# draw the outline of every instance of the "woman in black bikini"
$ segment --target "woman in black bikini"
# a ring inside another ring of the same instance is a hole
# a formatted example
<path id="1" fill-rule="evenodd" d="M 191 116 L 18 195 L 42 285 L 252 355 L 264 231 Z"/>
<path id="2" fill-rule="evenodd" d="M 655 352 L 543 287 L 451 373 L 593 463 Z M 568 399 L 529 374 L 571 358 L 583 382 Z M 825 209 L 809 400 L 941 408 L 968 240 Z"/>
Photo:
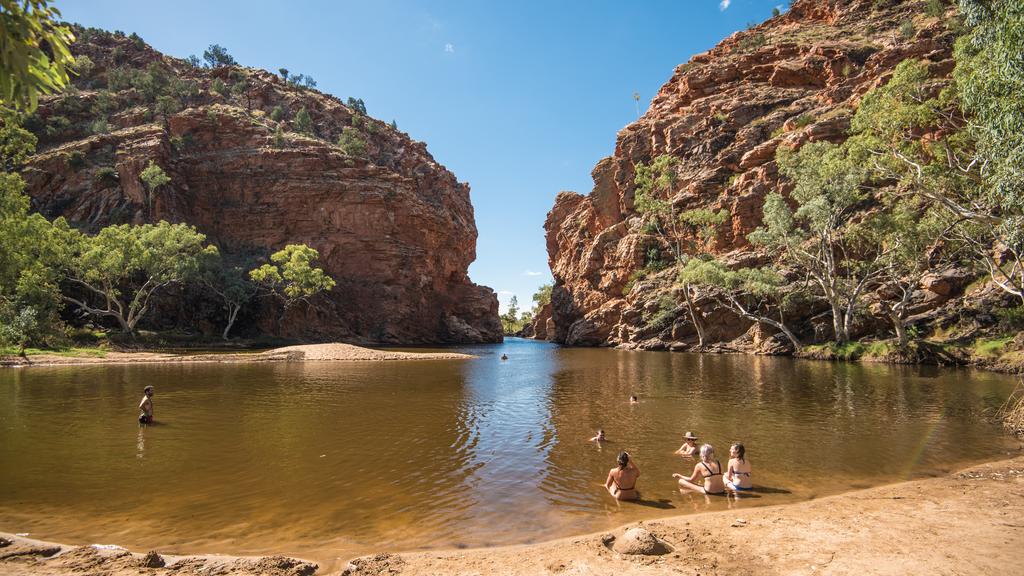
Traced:
<path id="1" fill-rule="evenodd" d="M 610 470 L 605 485 L 611 495 L 618 500 L 634 500 L 639 499 L 639 494 L 636 488 L 636 483 L 641 473 L 635 463 L 626 452 L 621 452 L 617 459 L 618 466 Z"/>
<path id="2" fill-rule="evenodd" d="M 687 478 L 680 474 L 672 474 L 677 479 L 680 487 L 705 494 L 712 495 L 725 494 L 725 488 L 720 461 L 714 460 L 714 448 L 709 444 L 703 444 L 700 449 L 700 461 L 695 466 L 691 477 Z M 702 483 L 696 483 L 702 478 Z"/>

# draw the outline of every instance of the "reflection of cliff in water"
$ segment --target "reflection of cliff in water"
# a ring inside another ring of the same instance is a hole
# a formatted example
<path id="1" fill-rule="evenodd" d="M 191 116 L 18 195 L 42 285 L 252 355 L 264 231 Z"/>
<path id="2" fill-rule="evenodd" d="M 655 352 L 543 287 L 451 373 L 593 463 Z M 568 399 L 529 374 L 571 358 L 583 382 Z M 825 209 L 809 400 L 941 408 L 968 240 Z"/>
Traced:
<path id="1" fill-rule="evenodd" d="M 445 361 L 139 365 L 36 368 L 0 372 L 0 527 L 57 541 L 109 542 L 137 549 L 159 547 L 191 552 L 253 553 L 284 552 L 319 560 L 374 550 L 523 542 L 598 530 L 656 515 L 726 507 L 725 499 L 712 501 L 677 494 L 672 472 L 691 473 L 695 462 L 672 455 L 688 429 L 716 447 L 723 462 L 734 439 L 746 442 L 758 486 L 776 489 L 741 505 L 780 503 L 929 472 L 999 455 L 1008 445 L 999 427 L 985 421 L 985 411 L 1001 404 L 1016 383 L 1012 377 L 992 373 L 803 361 L 776 358 L 560 348 L 546 343 L 511 339 L 502 345 L 468 348 L 476 360 Z M 640 493 L 659 508 L 615 503 L 601 487 L 618 451 L 633 453 L 641 468 Z M 154 384 L 156 425 L 140 430 L 135 417 L 143 385 Z M 603 426 L 610 441 L 601 448 L 586 440 Z"/>

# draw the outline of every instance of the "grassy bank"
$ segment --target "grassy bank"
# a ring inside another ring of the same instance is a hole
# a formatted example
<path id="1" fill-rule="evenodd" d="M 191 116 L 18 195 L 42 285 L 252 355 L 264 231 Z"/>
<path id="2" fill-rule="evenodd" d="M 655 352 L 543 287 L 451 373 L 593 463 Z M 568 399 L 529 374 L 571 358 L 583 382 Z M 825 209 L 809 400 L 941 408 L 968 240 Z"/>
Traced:
<path id="1" fill-rule="evenodd" d="M 901 348 L 895 339 L 885 340 L 847 342 L 841 344 L 832 342 L 807 346 L 795 355 L 802 358 L 826 360 L 886 362 L 912 364 L 960 365 L 1013 373 L 1024 373 L 1024 337 L 1022 332 L 1017 334 L 998 335 L 956 340 L 938 340 L 924 339 L 912 341 L 905 347 Z"/>

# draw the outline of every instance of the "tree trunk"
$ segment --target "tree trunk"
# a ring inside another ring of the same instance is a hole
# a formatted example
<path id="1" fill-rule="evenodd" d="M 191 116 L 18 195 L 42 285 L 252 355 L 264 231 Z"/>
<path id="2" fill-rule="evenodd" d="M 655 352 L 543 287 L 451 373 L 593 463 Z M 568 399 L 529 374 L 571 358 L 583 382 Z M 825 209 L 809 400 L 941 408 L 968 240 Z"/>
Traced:
<path id="1" fill-rule="evenodd" d="M 908 341 L 907 332 L 902 320 L 895 315 L 891 315 L 891 317 L 898 340 L 900 349 L 906 348 Z"/>
<path id="2" fill-rule="evenodd" d="M 845 344 L 849 339 L 844 320 L 844 314 L 837 298 L 833 296 L 830 301 L 833 319 L 835 341 L 839 344 Z"/>
<path id="3" fill-rule="evenodd" d="M 731 305 L 726 305 L 731 309 L 743 317 L 756 322 L 767 324 L 776 328 L 784 334 L 794 347 L 794 352 L 802 350 L 802 345 L 792 332 L 782 323 L 771 318 L 755 314 L 748 311 L 740 304 L 738 300 L 731 298 Z"/>
<path id="4" fill-rule="evenodd" d="M 702 350 L 706 344 L 706 339 L 705 332 L 702 320 L 690 294 L 690 284 L 684 284 L 683 289 L 685 301 L 692 321 L 698 336 L 698 345 Z"/>
<path id="5" fill-rule="evenodd" d="M 227 324 L 222 334 L 222 338 L 225 340 L 229 340 L 228 334 L 234 323 L 241 306 L 229 304 L 228 307 L 229 315 Z"/>

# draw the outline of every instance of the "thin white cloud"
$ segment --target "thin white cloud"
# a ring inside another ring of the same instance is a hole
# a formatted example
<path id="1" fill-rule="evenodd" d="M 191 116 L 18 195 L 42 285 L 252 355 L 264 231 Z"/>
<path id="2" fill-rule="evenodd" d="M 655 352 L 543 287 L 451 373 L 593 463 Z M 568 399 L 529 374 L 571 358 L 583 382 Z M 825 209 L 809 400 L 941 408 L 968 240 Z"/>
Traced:
<path id="1" fill-rule="evenodd" d="M 532 270 L 527 270 L 523 272 L 523 275 L 528 276 L 534 277 L 535 276 L 539 276 L 543 275 L 543 272 L 531 271 Z"/>
<path id="2" fill-rule="evenodd" d="M 446 43 L 444 47 L 444 52 L 447 53 L 454 53 L 455 51 L 454 47 L 452 43 Z"/>
<path id="3" fill-rule="evenodd" d="M 720 11 L 724 11 L 729 8 L 730 4 L 731 4 L 731 0 L 720 0 L 719 6 L 720 10 Z"/>

